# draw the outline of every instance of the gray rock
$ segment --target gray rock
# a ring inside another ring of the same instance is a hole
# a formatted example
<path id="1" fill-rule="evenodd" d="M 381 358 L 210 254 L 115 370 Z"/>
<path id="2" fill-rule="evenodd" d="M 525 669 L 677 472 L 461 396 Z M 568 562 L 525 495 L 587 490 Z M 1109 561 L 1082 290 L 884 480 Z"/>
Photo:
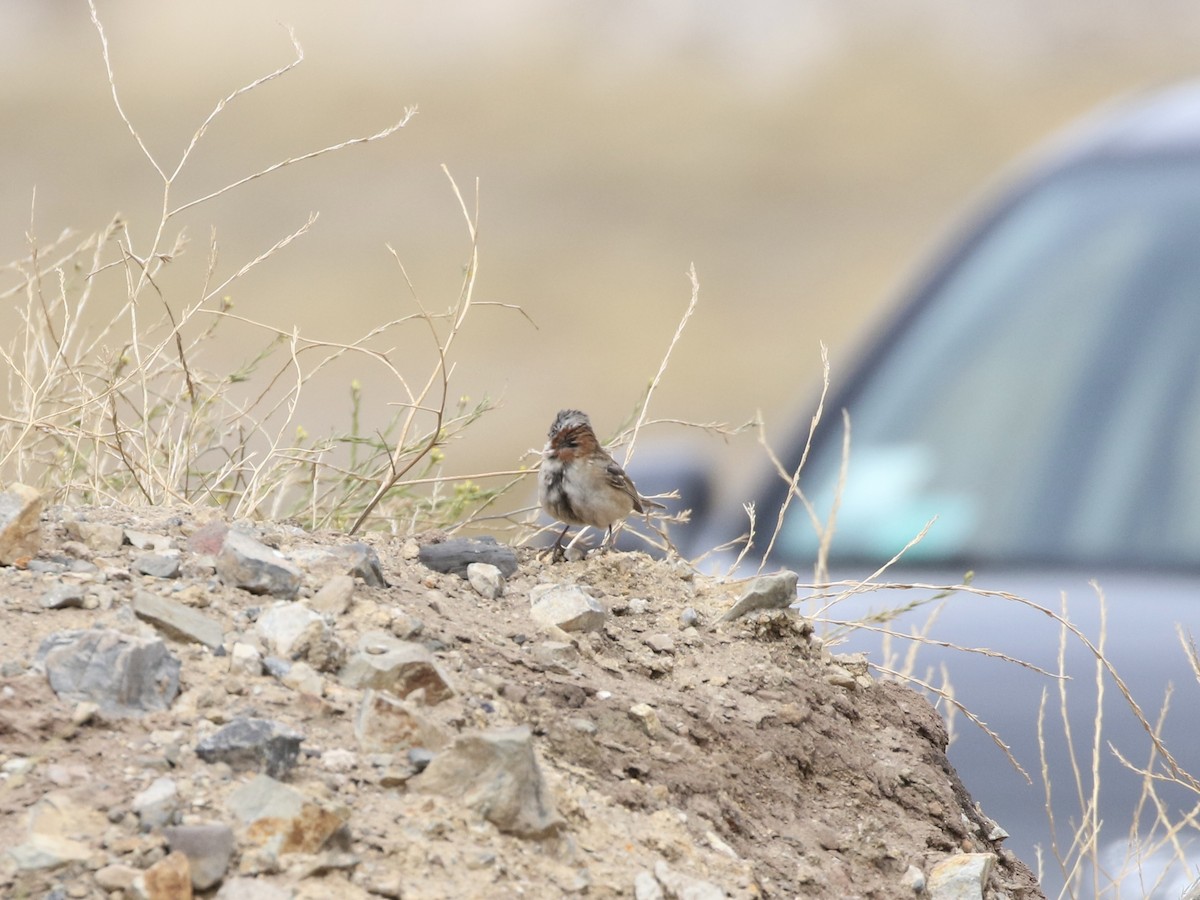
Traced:
<path id="1" fill-rule="evenodd" d="M 467 569 L 470 564 L 480 562 L 495 565 L 506 579 L 516 573 L 518 566 L 516 555 L 512 548 L 498 544 L 492 536 L 478 539 L 455 538 L 440 542 L 420 545 L 419 558 L 422 563 L 434 571 L 459 575 L 465 579 L 468 575 Z"/>
<path id="2" fill-rule="evenodd" d="M 487 563 L 470 563 L 467 568 L 468 580 L 474 590 L 485 599 L 494 600 L 501 596 L 504 590 L 505 582 L 503 575 L 497 566 Z"/>
<path id="3" fill-rule="evenodd" d="M 174 780 L 165 776 L 157 779 L 149 786 L 134 797 L 131 803 L 131 808 L 138 816 L 141 829 L 146 832 L 160 828 L 171 822 L 179 808 L 178 786 Z"/>
<path id="4" fill-rule="evenodd" d="M 0 493 L 0 565 L 10 565 L 37 555 L 41 545 L 40 519 L 42 508 L 42 495 L 34 488 L 14 482 L 4 491 Z"/>
<path id="5" fill-rule="evenodd" d="M 502 832 L 526 838 L 544 838 L 556 833 L 566 825 L 555 807 L 535 756 L 530 729 L 526 726 L 459 735 L 448 748 L 437 754 L 426 770 L 408 783 L 417 791 L 451 797 L 479 812 Z"/>
<path id="6" fill-rule="evenodd" d="M 414 747 L 409 750 L 406 755 L 407 761 L 417 773 L 423 772 L 429 765 L 435 757 L 435 753 L 427 748 L 421 747 Z"/>
<path id="7" fill-rule="evenodd" d="M 775 574 L 759 576 L 753 579 L 731 609 L 722 616 L 719 621 L 732 621 L 753 611 L 765 609 L 781 609 L 789 606 L 796 601 L 798 578 L 797 573 L 786 570 Z"/>
<path id="8" fill-rule="evenodd" d="M 201 740 L 196 747 L 196 755 L 208 763 L 224 762 L 236 770 L 253 770 L 264 772 L 272 778 L 283 778 L 296 764 L 303 735 L 279 723 L 264 719 L 243 717 L 235 719 L 215 733 Z"/>
<path id="9" fill-rule="evenodd" d="M 302 573 L 278 552 L 241 531 L 230 529 L 225 535 L 221 548 L 216 558 L 217 573 L 223 582 L 255 594 L 266 594 L 290 599 L 295 597 L 300 587 Z"/>
<path id="10" fill-rule="evenodd" d="M 361 578 L 367 586 L 383 588 L 389 586 L 383 574 L 380 561 L 374 549 L 360 541 L 338 548 L 334 552 L 345 558 L 348 565 L 347 574 Z"/>
<path id="11" fill-rule="evenodd" d="M 317 612 L 334 616 L 343 615 L 349 609 L 355 590 L 354 579 L 348 575 L 335 575 L 327 581 L 309 602 L 309 606 Z"/>
<path id="12" fill-rule="evenodd" d="M 453 689 L 428 650 L 420 644 L 400 640 L 384 632 L 369 632 L 360 639 L 357 652 L 351 656 L 341 674 L 342 683 L 350 687 L 383 690 L 401 698 L 406 697 L 418 690 L 423 690 L 426 705 L 434 705 L 454 695 Z"/>
<path id="13" fill-rule="evenodd" d="M 223 646 L 224 634 L 220 623 L 201 612 L 177 602 L 146 591 L 135 591 L 132 607 L 134 614 L 170 637 L 181 641 L 199 643 L 215 650 Z"/>
<path id="14" fill-rule="evenodd" d="M 566 631 L 597 631 L 603 626 L 608 614 L 605 608 L 582 587 L 571 584 L 536 585 L 530 593 L 532 618 L 542 627 L 556 627 Z"/>
<path id="15" fill-rule="evenodd" d="M 188 857 L 193 888 L 200 891 L 206 890 L 220 882 L 227 871 L 235 845 L 233 830 L 224 824 L 215 823 L 168 827 L 164 831 L 170 850 L 181 852 Z"/>
<path id="16" fill-rule="evenodd" d="M 152 553 L 140 555 L 134 560 L 132 568 L 138 573 L 154 577 L 168 579 L 178 578 L 181 570 L 180 559 L 178 555 Z"/>
<path id="17" fill-rule="evenodd" d="M 44 609 L 83 608 L 85 592 L 81 586 L 70 584 L 58 584 L 45 592 L 39 599 L 39 605 Z"/>
<path id="18" fill-rule="evenodd" d="M 682 612 L 680 616 L 680 623 L 685 627 L 693 627 L 700 623 L 700 617 L 697 611 L 692 607 L 687 607 Z"/>
<path id="19" fill-rule="evenodd" d="M 421 714 L 417 705 L 381 691 L 368 690 L 364 693 L 355 722 L 355 736 L 361 749 L 370 752 L 394 752 L 415 747 L 422 747 L 436 750 L 446 745 L 447 738 L 444 732 Z"/>
<path id="20" fill-rule="evenodd" d="M 930 900 L 983 900 L 985 883 L 997 858 L 994 853 L 964 853 L 946 857 L 933 866 L 928 879 L 927 889 Z"/>
<path id="21" fill-rule="evenodd" d="M 120 717 L 167 709 L 178 693 L 180 661 L 171 654 L 162 639 L 136 636 L 110 629 L 53 633 L 42 642 L 36 657 L 44 666 L 50 685 L 59 697 L 71 701 L 94 701 L 105 715 Z"/>

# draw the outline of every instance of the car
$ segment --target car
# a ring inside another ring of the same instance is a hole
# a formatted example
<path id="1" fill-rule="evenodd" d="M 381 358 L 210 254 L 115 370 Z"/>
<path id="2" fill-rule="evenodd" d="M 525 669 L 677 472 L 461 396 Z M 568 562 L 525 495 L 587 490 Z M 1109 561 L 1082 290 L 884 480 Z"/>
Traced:
<path id="1" fill-rule="evenodd" d="M 736 499 L 754 501 L 757 538 L 739 570 L 788 568 L 814 573 L 797 606 L 834 624 L 893 609 L 866 629 L 826 625 L 837 652 L 861 651 L 885 670 L 906 669 L 954 721 L 950 756 L 977 802 L 1010 834 L 1006 845 L 1038 872 L 1048 896 L 1179 896 L 1200 857 L 1193 814 L 1200 801 L 1200 686 L 1187 650 L 1200 622 L 1200 81 L 1140 93 L 1104 107 L 1033 153 L 944 245 L 847 370 L 835 374 L 810 441 L 811 404 L 777 457 L 787 473 L 795 470 L 810 443 L 795 491 L 772 463 Z M 697 524 L 676 538 L 686 555 L 717 546 L 748 530 L 741 502 L 720 506 L 710 473 L 674 472 Z M 670 485 L 671 475 L 645 461 L 635 476 L 646 494 Z M 1077 830 L 1090 824 L 1098 836 L 1091 846 L 1072 845 Z M 1138 768 L 1158 773 L 1151 798 Z M 1001 742 L 1029 776 L 1028 780 L 1009 762 Z M 761 557 L 784 510 L 768 559 Z"/>

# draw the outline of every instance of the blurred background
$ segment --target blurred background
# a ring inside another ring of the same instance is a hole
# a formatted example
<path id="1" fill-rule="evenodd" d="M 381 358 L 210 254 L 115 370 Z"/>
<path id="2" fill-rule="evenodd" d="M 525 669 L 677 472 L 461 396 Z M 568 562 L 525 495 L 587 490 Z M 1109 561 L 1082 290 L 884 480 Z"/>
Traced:
<path id="1" fill-rule="evenodd" d="M 779 438 L 814 395 L 821 340 L 830 345 L 834 379 L 848 365 L 855 338 L 950 223 L 1023 149 L 1102 100 L 1196 72 L 1200 6 L 1180 0 L 1153 0 L 1135 5 L 1069 0 L 966 4 L 952 0 L 761 0 L 747 4 L 661 0 L 654 2 L 375 2 L 99 0 L 122 102 L 151 152 L 170 169 L 219 97 L 291 60 L 290 25 L 307 57 L 298 69 L 231 104 L 215 121 L 173 189 L 178 204 L 283 159 L 381 129 L 419 106 L 413 121 L 389 139 L 293 166 L 181 215 L 192 244 L 167 270 L 178 303 L 199 297 L 212 229 L 220 246 L 219 273 L 228 275 L 320 211 L 315 229 L 231 287 L 237 312 L 288 330 L 342 342 L 415 308 L 388 245 L 392 245 L 427 308 L 444 310 L 458 295 L 470 242 L 442 163 L 468 194 L 479 179 L 479 300 L 519 305 L 528 317 L 490 306 L 474 312 L 456 346 L 452 394 L 496 398 L 501 404 L 446 453 L 449 472 L 514 467 L 563 405 L 587 409 L 604 437 L 628 415 L 654 374 L 689 299 L 688 265 L 695 263 L 701 300 L 651 408 L 652 415 L 697 421 L 745 421 L 760 410 Z M 96 232 L 120 211 L 136 242 L 148 248 L 162 206 L 162 183 L 114 111 L 95 29 L 84 1 L 1 0 L 0 263 L 25 255 L 28 233 L 48 242 L 66 228 Z M 308 397 L 302 424 L 315 435 L 347 424 L 350 379 L 361 378 L 366 425 L 384 421 L 396 396 L 393 383 L 349 364 Z M 428 374 L 428 346 L 418 334 L 411 352 L 414 379 Z M 739 449 L 710 449 L 726 466 L 755 449 L 751 438 Z M 230 341 L 230 368 L 254 350 Z M 0 329 L 20 327 L 6 310 L 0 310 Z"/>

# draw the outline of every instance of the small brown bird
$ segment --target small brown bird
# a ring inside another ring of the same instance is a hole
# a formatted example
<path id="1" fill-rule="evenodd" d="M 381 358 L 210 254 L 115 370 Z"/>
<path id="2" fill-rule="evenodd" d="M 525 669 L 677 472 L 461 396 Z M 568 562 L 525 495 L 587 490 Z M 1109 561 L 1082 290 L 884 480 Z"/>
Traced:
<path id="1" fill-rule="evenodd" d="M 560 559 L 565 552 L 562 543 L 571 525 L 587 525 L 607 529 L 604 547 L 611 543 L 613 526 L 633 512 L 644 513 L 647 508 L 664 509 L 662 505 L 641 496 L 627 474 L 599 444 L 587 415 L 578 410 L 566 409 L 558 413 L 549 431 L 540 466 L 539 485 L 539 501 L 545 512 L 566 525 L 554 546 L 554 557 Z"/>

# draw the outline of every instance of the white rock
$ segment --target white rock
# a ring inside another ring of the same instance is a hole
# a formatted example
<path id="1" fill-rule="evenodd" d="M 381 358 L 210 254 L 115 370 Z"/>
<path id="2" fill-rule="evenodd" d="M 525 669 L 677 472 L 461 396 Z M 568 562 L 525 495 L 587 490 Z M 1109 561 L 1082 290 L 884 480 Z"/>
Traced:
<path id="1" fill-rule="evenodd" d="M 315 623 L 323 623 L 322 617 L 303 604 L 283 601 L 275 604 L 258 618 L 256 625 L 256 631 L 265 644 L 281 657 L 288 658 L 293 646 L 309 627 Z"/>
<path id="2" fill-rule="evenodd" d="M 486 599 L 493 600 L 502 595 L 505 585 L 505 581 L 501 572 L 497 566 L 487 563 L 474 562 L 469 564 L 467 568 L 468 581 L 476 592 Z"/>
<path id="3" fill-rule="evenodd" d="M 231 649 L 229 669 L 230 673 L 252 676 L 260 676 L 263 670 L 262 656 L 258 649 L 248 644 L 238 642 L 233 644 Z"/>
<path id="4" fill-rule="evenodd" d="M 607 617 L 607 611 L 599 602 L 578 585 L 537 585 L 530 593 L 532 619 L 542 627 L 554 626 L 566 631 L 596 631 L 602 627 Z"/>

